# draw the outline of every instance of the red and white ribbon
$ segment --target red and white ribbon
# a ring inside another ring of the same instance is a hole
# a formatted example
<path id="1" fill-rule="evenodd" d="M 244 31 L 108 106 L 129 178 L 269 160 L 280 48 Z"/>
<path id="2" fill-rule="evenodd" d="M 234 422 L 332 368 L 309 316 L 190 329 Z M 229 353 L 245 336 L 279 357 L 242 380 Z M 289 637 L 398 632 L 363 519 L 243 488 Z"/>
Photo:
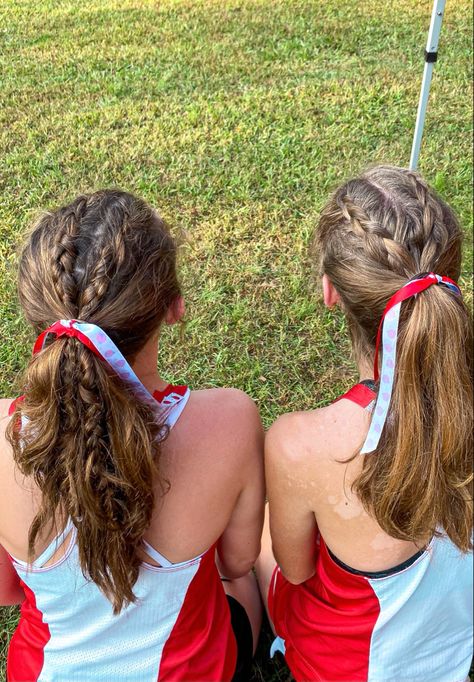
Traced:
<path id="1" fill-rule="evenodd" d="M 114 372 L 128 387 L 139 400 L 151 407 L 154 411 L 159 413 L 161 419 L 165 418 L 167 413 L 176 403 L 183 399 L 183 396 L 177 396 L 180 400 L 175 400 L 162 406 L 144 386 L 118 348 L 110 338 L 99 326 L 75 320 L 59 320 L 39 335 L 33 349 L 33 354 L 40 352 L 45 346 L 50 336 L 57 338 L 64 336 L 76 338 L 111 367 Z"/>
<path id="2" fill-rule="evenodd" d="M 360 452 L 364 454 L 371 453 L 377 448 L 388 414 L 393 388 L 395 372 L 398 328 L 401 303 L 405 300 L 420 293 L 435 284 L 441 284 L 446 286 L 458 295 L 462 295 L 458 286 L 451 278 L 441 276 L 434 273 L 430 273 L 419 278 L 410 281 L 399 290 L 388 302 L 379 325 L 376 343 L 374 365 L 374 377 L 376 382 L 380 380 L 378 393 L 368 434 Z M 382 362 L 381 371 L 379 377 L 378 355 L 381 341 L 382 343 Z"/>

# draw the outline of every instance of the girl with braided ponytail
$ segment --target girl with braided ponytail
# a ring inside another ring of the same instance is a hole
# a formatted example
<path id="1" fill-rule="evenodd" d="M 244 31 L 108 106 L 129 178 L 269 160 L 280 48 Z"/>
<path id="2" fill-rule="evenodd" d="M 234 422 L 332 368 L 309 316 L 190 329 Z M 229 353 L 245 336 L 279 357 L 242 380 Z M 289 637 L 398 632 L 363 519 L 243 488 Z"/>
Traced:
<path id="1" fill-rule="evenodd" d="M 248 680 L 253 648 L 258 635 L 260 612 L 258 589 L 250 569 L 259 552 L 264 500 L 262 428 L 255 405 L 245 394 L 229 388 L 194 391 L 167 383 L 156 371 L 160 326 L 178 322 L 185 311 L 175 266 L 176 245 L 158 214 L 140 199 L 120 191 L 103 191 L 77 198 L 72 204 L 43 216 L 34 227 L 20 260 L 19 295 L 25 315 L 38 336 L 24 382 L 26 395 L 15 401 L 0 400 L 0 525 L 0 603 L 22 603 L 19 626 L 13 636 L 8 654 L 8 680 L 12 682 L 43 680 L 207 681 Z"/>
<path id="2" fill-rule="evenodd" d="M 472 325 L 456 281 L 460 275 L 461 231 L 453 212 L 415 172 L 379 165 L 339 187 L 324 209 L 314 239 L 313 257 L 319 263 L 326 306 L 340 305 L 345 314 L 360 375 L 359 383 L 333 404 L 321 409 L 284 415 L 270 428 L 265 446 L 269 517 L 257 570 L 277 636 L 273 648 L 283 651 L 296 681 L 322 680 L 335 682 L 426 680 L 449 682 L 466 680 L 472 659 L 472 478 Z"/>

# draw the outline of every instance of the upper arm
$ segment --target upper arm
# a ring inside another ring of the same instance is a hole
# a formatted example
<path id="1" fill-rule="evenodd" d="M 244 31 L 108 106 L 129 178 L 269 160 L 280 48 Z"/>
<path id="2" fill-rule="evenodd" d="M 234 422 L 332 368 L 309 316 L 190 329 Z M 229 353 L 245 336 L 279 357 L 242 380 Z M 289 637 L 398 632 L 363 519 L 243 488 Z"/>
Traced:
<path id="1" fill-rule="evenodd" d="M 297 583 L 302 582 L 313 575 L 315 567 L 317 526 L 311 500 L 314 495 L 314 485 L 303 441 L 298 437 L 299 429 L 298 419 L 293 415 L 286 415 L 277 420 L 268 432 L 265 444 L 265 463 L 272 543 L 274 555 L 284 575 L 291 582 Z"/>
<path id="2" fill-rule="evenodd" d="M 9 508 L 9 498 L 11 490 L 11 464 L 13 455 L 10 443 L 7 441 L 5 432 L 8 424 L 8 410 L 11 402 L 4 399 L 0 399 L 0 543 L 2 532 L 2 521 L 5 517 Z"/>
<path id="3" fill-rule="evenodd" d="M 0 399 L 0 520 L 4 518 L 11 507 L 10 501 L 11 461 L 12 456 L 11 447 L 5 437 L 5 430 L 8 423 L 8 413 L 12 400 Z M 24 593 L 20 585 L 20 581 L 18 575 L 13 567 L 12 561 L 4 547 L 0 544 L 0 605 L 4 606 L 21 603 L 24 598 Z M 0 542 L 2 530 L 0 526 Z"/>
<path id="4" fill-rule="evenodd" d="M 249 571 L 259 554 L 261 535 L 263 526 L 265 491 L 263 453 L 263 430 L 258 411 L 253 401 L 244 394 L 240 394 L 233 411 L 234 428 L 238 430 L 238 437 L 233 448 L 232 459 L 232 466 L 240 483 L 240 490 L 229 520 L 218 542 L 218 553 L 223 572 L 229 577 L 237 577 Z"/>

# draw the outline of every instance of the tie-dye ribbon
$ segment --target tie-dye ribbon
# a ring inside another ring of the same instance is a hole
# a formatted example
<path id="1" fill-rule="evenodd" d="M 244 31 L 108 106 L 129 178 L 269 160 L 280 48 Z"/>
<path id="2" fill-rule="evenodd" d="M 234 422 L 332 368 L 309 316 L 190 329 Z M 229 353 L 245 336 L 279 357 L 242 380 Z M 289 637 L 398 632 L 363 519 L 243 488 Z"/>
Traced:
<path id="1" fill-rule="evenodd" d="M 49 336 L 59 337 L 66 336 L 76 338 L 111 367 L 115 374 L 124 381 L 138 399 L 149 406 L 163 419 L 172 407 L 184 397 L 177 394 L 172 395 L 177 397 L 163 405 L 158 402 L 142 383 L 118 348 L 110 338 L 99 326 L 75 320 L 59 320 L 39 335 L 33 349 L 33 355 L 39 352 L 45 347 Z"/>
<path id="2" fill-rule="evenodd" d="M 364 454 L 371 453 L 377 448 L 388 413 L 392 394 L 395 372 L 397 342 L 400 311 L 402 302 L 407 299 L 420 293 L 435 284 L 441 284 L 446 286 L 458 295 L 462 295 L 458 286 L 451 278 L 441 276 L 434 273 L 429 273 L 410 281 L 401 288 L 388 302 L 379 325 L 376 343 L 374 365 L 374 375 L 375 381 L 379 381 L 379 389 L 368 434 L 360 452 Z M 382 363 L 380 375 L 378 359 L 380 343 L 382 343 Z"/>

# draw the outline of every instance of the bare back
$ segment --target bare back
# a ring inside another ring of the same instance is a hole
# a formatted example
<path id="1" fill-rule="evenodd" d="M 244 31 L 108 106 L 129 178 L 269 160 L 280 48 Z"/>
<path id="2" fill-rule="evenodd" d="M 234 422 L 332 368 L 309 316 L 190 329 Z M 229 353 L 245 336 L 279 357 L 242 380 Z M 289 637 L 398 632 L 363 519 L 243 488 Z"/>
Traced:
<path id="1" fill-rule="evenodd" d="M 241 392 L 233 389 L 211 389 L 192 392 L 184 411 L 161 448 L 158 467 L 160 473 L 155 482 L 155 506 L 152 521 L 145 539 L 171 562 L 176 563 L 190 559 L 202 553 L 219 540 L 219 551 L 223 570 L 234 575 L 245 574 L 258 554 L 263 516 L 264 482 L 263 471 L 263 433 L 257 409 L 251 399 Z M 28 553 L 28 531 L 38 508 L 40 494 L 33 482 L 25 479 L 15 466 L 10 447 L 5 438 L 5 428 L 8 422 L 9 400 L 0 400 L 0 544 L 15 557 L 26 561 Z M 49 543 L 55 532 L 41 539 L 37 554 Z M 64 546 L 51 558 L 52 563 L 65 551 Z M 170 488 L 163 495 L 163 481 Z"/>
<path id="2" fill-rule="evenodd" d="M 271 514 L 271 526 L 275 555 L 285 575 L 297 582 L 308 577 L 314 569 L 315 533 L 319 531 L 328 547 L 338 559 L 354 569 L 370 572 L 379 572 L 398 565 L 416 553 L 420 548 L 409 542 L 397 540 L 387 535 L 363 507 L 357 496 L 351 489 L 354 481 L 360 473 L 363 461 L 362 456 L 351 459 L 364 441 L 370 423 L 370 413 L 351 401 L 343 399 L 327 407 L 307 412 L 297 412 L 280 417 L 270 430 L 266 441 L 266 465 Z"/>

